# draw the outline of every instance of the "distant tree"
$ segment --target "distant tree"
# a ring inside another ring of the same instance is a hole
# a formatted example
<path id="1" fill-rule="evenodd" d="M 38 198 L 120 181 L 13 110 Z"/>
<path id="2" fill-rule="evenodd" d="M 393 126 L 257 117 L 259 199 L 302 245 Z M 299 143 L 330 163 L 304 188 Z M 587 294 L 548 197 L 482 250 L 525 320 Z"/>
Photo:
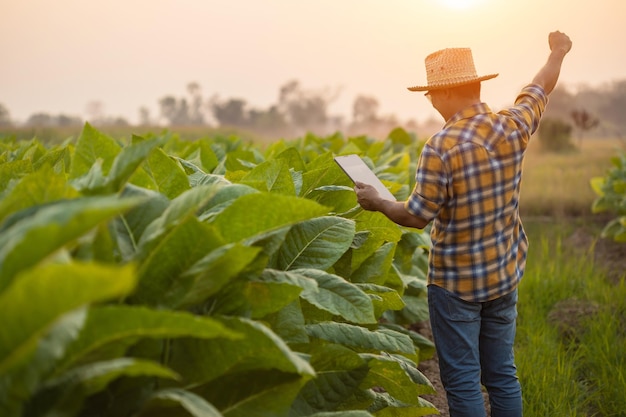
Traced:
<path id="1" fill-rule="evenodd" d="M 577 110 L 573 110 L 570 114 L 574 122 L 575 127 L 579 130 L 579 148 L 582 144 L 583 133 L 594 128 L 599 125 L 599 119 L 594 117 L 584 109 L 579 109 Z"/>
<path id="2" fill-rule="evenodd" d="M 121 117 L 104 117 L 97 121 L 97 126 L 129 126 L 130 124 L 125 118 Z"/>
<path id="3" fill-rule="evenodd" d="M 25 124 L 28 126 L 37 127 L 45 127 L 54 126 L 54 118 L 50 114 L 41 112 L 39 113 L 35 113 L 29 116 Z"/>
<path id="4" fill-rule="evenodd" d="M 576 108 L 576 96 L 563 86 L 559 85 L 553 91 L 550 96 L 550 98 L 543 117 L 546 118 L 566 120 L 570 119 L 570 113 Z"/>
<path id="5" fill-rule="evenodd" d="M 196 125 L 201 125 L 205 124 L 205 120 L 203 112 L 204 105 L 200 86 L 197 82 L 192 82 L 187 85 L 187 89 L 190 99 L 190 106 L 188 110 L 188 119 L 189 124 Z"/>
<path id="6" fill-rule="evenodd" d="M 4 127 L 11 126 L 12 124 L 9 111 L 1 102 L 0 105 L 0 126 Z"/>
<path id="7" fill-rule="evenodd" d="M 61 114 L 54 116 L 47 113 L 40 112 L 30 115 L 26 122 L 26 125 L 32 127 L 57 127 L 78 126 L 82 125 L 83 121 L 80 117 Z"/>
<path id="8" fill-rule="evenodd" d="M 600 109 L 602 117 L 612 124 L 618 132 L 619 135 L 624 135 L 626 132 L 626 117 L 623 116 L 626 114 L 626 80 L 621 80 L 613 83 L 605 92 L 605 100 Z"/>
<path id="9" fill-rule="evenodd" d="M 218 122 L 220 126 L 232 126 L 245 127 L 248 123 L 248 118 L 246 112 L 246 101 L 242 99 L 236 99 L 232 98 L 224 101 L 219 100 L 218 96 L 214 96 L 210 101 L 210 107 L 213 115 Z"/>
<path id="10" fill-rule="evenodd" d="M 267 111 L 252 109 L 248 112 L 248 124 L 251 129 L 259 131 L 263 133 L 284 134 L 288 131 L 288 124 L 283 114 L 279 111 L 277 106 L 273 105 Z"/>
<path id="11" fill-rule="evenodd" d="M 353 124 L 358 125 L 368 123 L 372 123 L 377 121 L 378 117 L 379 101 L 375 98 L 370 96 L 358 95 L 353 104 L 352 120 Z"/>
<path id="12" fill-rule="evenodd" d="M 172 96 L 165 96 L 159 102 L 159 103 L 162 118 L 166 119 L 169 125 L 174 125 L 178 126 L 187 124 L 189 119 L 188 114 L 188 107 L 185 99 L 179 100 Z"/>
<path id="13" fill-rule="evenodd" d="M 162 118 L 166 119 L 170 125 L 201 125 L 206 124 L 204 118 L 203 110 L 204 104 L 201 94 L 199 83 L 192 82 L 187 85 L 187 92 L 189 96 L 178 99 L 171 95 L 163 97 L 159 101 L 159 105 Z"/>
<path id="14" fill-rule="evenodd" d="M 139 108 L 139 124 L 143 126 L 148 126 L 152 124 L 151 115 L 150 116 L 150 111 L 147 107 L 143 106 Z"/>
<path id="15" fill-rule="evenodd" d="M 297 80 L 293 80 L 280 87 L 279 96 L 278 110 L 284 114 L 288 123 L 300 130 L 311 130 L 324 128 L 329 120 L 328 109 L 330 103 L 336 99 L 338 92 L 332 92 L 328 90 L 320 91 L 306 91 L 301 88 L 300 84 Z"/>
<path id="16" fill-rule="evenodd" d="M 77 126 L 82 124 L 82 121 L 80 117 L 66 115 L 64 114 L 60 114 L 54 118 L 54 125 L 63 127 L 72 126 Z"/>
<path id="17" fill-rule="evenodd" d="M 552 118 L 543 118 L 538 129 L 538 138 L 541 145 L 545 150 L 553 152 L 564 152 L 574 150 L 574 146 L 571 140 L 571 136 L 572 126 L 560 119 Z"/>

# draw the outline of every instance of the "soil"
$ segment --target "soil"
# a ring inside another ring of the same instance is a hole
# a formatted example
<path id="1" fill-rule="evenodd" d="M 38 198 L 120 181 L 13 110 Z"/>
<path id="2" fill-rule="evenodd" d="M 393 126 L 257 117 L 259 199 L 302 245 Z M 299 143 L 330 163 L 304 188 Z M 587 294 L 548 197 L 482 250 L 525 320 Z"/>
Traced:
<path id="1" fill-rule="evenodd" d="M 586 254 L 593 250 L 594 262 L 604 270 L 609 281 L 616 284 L 626 276 L 626 244 L 615 242 L 609 239 L 598 238 L 596 233 L 586 228 L 580 227 L 563 243 L 575 253 Z M 428 416 L 450 417 L 445 392 L 440 378 L 438 359 L 436 355 L 432 359 L 419 363 L 419 370 L 432 382 L 437 394 L 423 396 L 423 398 L 430 402 L 439 410 L 441 414 L 433 414 Z M 592 303 L 582 303 L 578 300 L 566 300 L 551 312 L 551 317 L 546 317 L 549 321 L 564 322 L 564 320 L 556 318 L 565 316 L 569 317 L 568 326 L 561 329 L 565 338 L 571 335 L 571 326 L 576 326 L 577 319 L 589 314 L 593 314 L 598 307 Z M 426 322 L 417 324 L 416 330 L 432 341 L 432 335 L 429 324 Z M 483 395 L 488 416 L 490 416 L 488 396 L 485 391 Z"/>

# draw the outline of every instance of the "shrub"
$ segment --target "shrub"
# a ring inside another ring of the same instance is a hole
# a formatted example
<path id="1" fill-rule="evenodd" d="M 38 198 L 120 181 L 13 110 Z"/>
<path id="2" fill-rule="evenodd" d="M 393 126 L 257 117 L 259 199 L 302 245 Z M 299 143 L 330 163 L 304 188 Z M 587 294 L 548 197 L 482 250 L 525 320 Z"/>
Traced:
<path id="1" fill-rule="evenodd" d="M 548 118 L 544 118 L 541 122 L 537 131 L 540 143 L 543 149 L 553 152 L 565 152 L 573 150 L 575 147 L 572 141 L 572 126 L 560 119 Z"/>
<path id="2" fill-rule="evenodd" d="M 605 177 L 596 177 L 591 180 L 591 184 L 598 197 L 594 202 L 591 210 L 595 213 L 610 212 L 616 217 L 606 225 L 602 233 L 602 237 L 607 237 L 619 242 L 626 242 L 626 152 L 617 157 L 612 159 L 613 167 L 608 172 Z"/>

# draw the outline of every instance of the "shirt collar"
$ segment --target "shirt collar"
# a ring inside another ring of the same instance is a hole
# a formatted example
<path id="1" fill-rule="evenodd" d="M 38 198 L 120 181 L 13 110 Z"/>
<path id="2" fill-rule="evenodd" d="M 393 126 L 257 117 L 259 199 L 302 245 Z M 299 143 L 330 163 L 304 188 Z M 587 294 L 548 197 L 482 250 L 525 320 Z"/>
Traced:
<path id="1" fill-rule="evenodd" d="M 448 128 L 457 122 L 463 119 L 468 119 L 480 114 L 491 113 L 490 107 L 486 103 L 480 102 L 467 107 L 461 110 L 451 117 L 445 124 L 444 128 Z"/>

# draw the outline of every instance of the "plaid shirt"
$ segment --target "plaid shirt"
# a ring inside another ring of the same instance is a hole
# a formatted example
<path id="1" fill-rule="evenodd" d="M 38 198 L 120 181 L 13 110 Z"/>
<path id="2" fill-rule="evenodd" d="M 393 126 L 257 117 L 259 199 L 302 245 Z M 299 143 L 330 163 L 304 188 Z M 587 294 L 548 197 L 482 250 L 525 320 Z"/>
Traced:
<path id="1" fill-rule="evenodd" d="M 407 211 L 426 220 L 433 220 L 431 232 L 432 247 L 429 258 L 428 283 L 442 287 L 467 301 L 478 302 L 493 300 L 514 290 L 521 280 L 525 267 L 528 243 L 519 215 L 519 199 L 523 157 L 531 134 L 536 130 L 547 102 L 547 96 L 540 86 L 531 84 L 522 89 L 513 106 L 494 114 L 484 102 L 468 107 L 454 115 L 441 130 L 427 141 L 420 156 L 416 174 L 416 185 L 406 204 Z"/>

